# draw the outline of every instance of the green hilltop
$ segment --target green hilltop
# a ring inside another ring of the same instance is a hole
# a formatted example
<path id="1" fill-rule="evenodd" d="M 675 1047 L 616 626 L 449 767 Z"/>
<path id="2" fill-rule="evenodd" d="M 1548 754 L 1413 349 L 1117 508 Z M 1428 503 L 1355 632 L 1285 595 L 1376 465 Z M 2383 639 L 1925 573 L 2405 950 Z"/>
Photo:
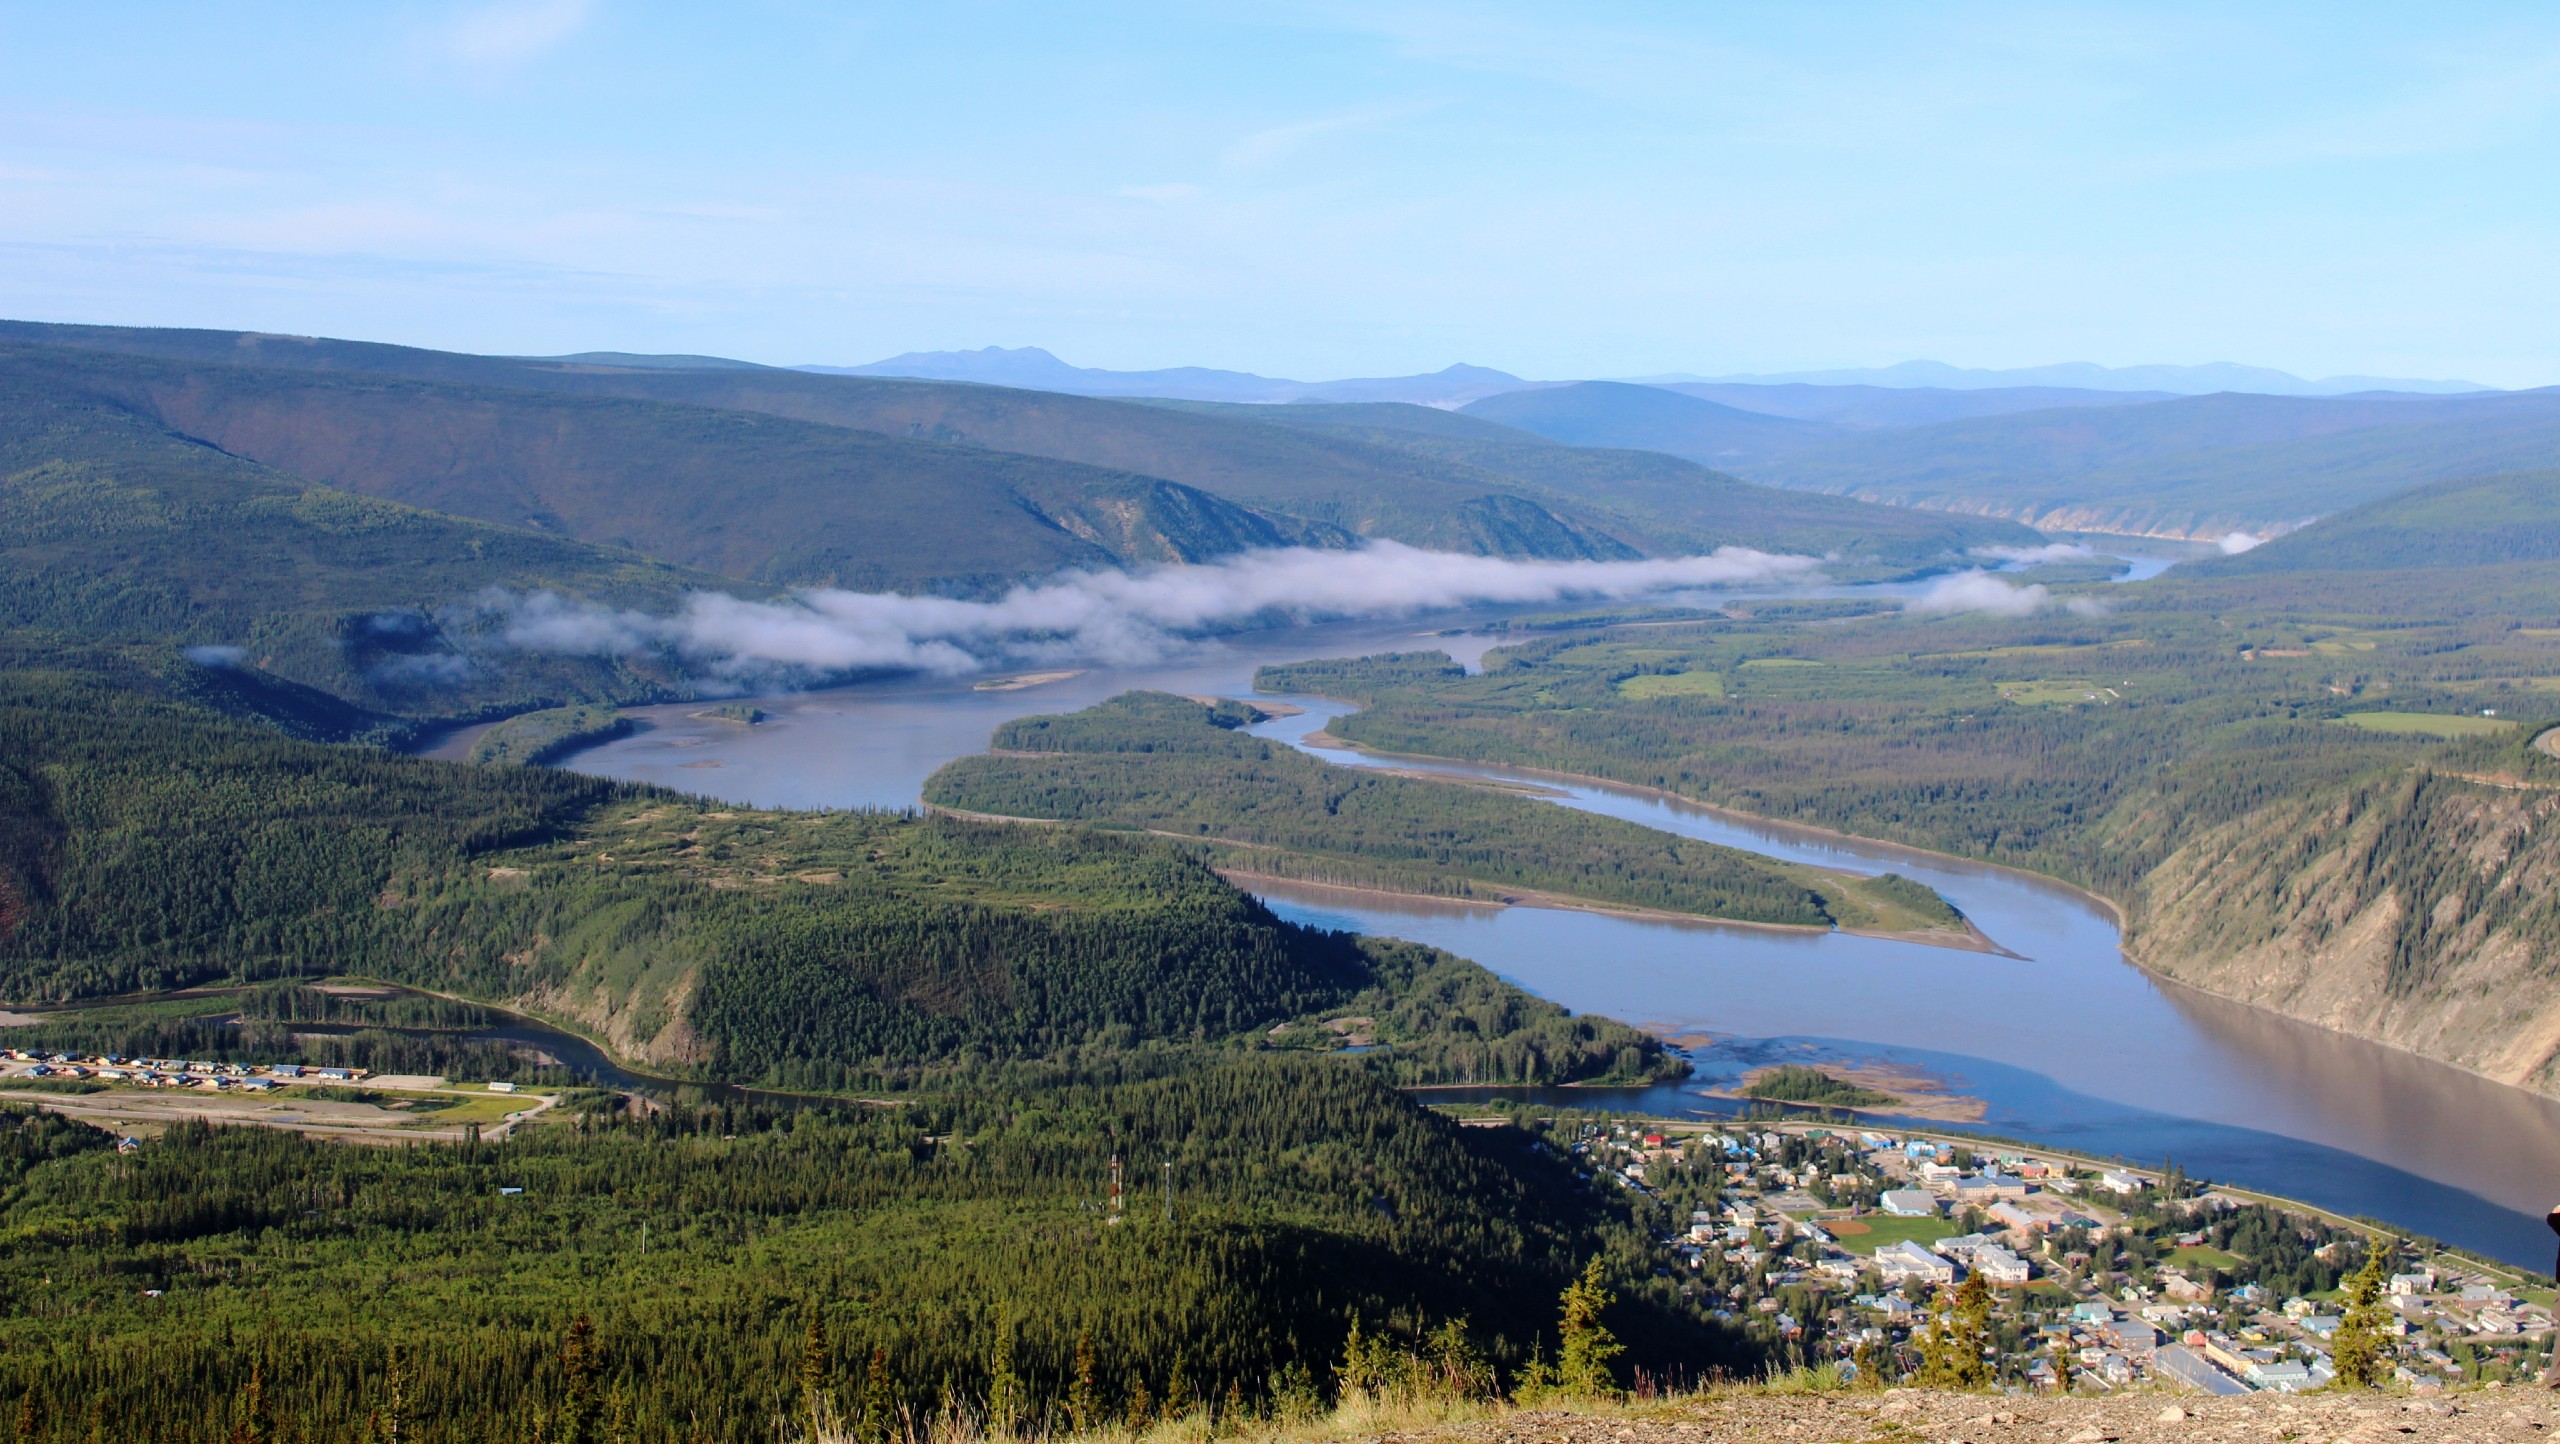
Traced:
<path id="1" fill-rule="evenodd" d="M 2543 465 L 2560 447 L 2560 389 L 2472 396 L 2301 398 L 2230 394 L 2175 398 L 2132 405 L 2044 410 L 1869 432 L 1739 467 L 1754 481 L 1896 502 L 2002 514 L 2052 527 L 2217 535 L 2226 530 L 2291 525 L 2423 483 Z"/>
<path id="2" fill-rule="evenodd" d="M 2560 561 L 2560 469 L 2461 478 L 2418 487 L 2347 509 L 2239 555 L 2207 559 L 2186 568 L 2202 578 L 2313 571 L 2364 571 L 2406 569 L 2462 569 Z"/>

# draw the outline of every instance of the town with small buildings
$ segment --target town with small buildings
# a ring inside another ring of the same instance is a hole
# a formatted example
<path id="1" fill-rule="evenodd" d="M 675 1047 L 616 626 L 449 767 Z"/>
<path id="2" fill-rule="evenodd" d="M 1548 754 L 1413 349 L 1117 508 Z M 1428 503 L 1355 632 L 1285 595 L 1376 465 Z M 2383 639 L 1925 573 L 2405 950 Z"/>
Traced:
<path id="1" fill-rule="evenodd" d="M 1524 1122 L 1548 1146 L 1569 1150 L 1594 1184 L 1631 1190 L 1660 1225 L 1659 1286 L 1722 1297 L 1715 1311 L 1800 1363 L 1904 1375 L 1942 1292 L 1977 1274 L 1993 1296 L 1991 1364 L 2004 1388 L 2089 1394 L 2155 1386 L 2214 1395 L 2313 1390 L 2332 1378 L 2329 1343 L 2341 1323 L 2340 1286 L 2378 1239 L 2392 1251 L 2383 1330 L 2396 1380 L 2414 1390 L 2536 1376 L 2551 1353 L 2554 1298 L 2546 1285 L 2508 1267 L 2375 1231 L 2297 1204 L 2190 1182 L 2175 1169 L 2139 1169 L 1973 1140 L 1788 1121 L 1719 1122 L 1591 1121 L 1566 1117 Z"/>
<path id="2" fill-rule="evenodd" d="M 0 1068 L 0 1076 L 75 1081 L 90 1079 L 147 1088 L 194 1088 L 211 1091 L 271 1092 L 292 1083 L 352 1083 L 362 1081 L 369 1072 L 364 1068 L 140 1058 L 127 1058 L 116 1055 L 78 1056 L 13 1048 L 0 1051 L 0 1058 L 15 1066 Z"/>
<path id="3" fill-rule="evenodd" d="M 381 1074 L 362 1067 L 287 1062 L 219 1061 L 79 1054 L 11 1047 L 0 1051 L 0 1084 L 17 1100 L 117 1132 L 123 1151 L 135 1150 L 173 1124 L 188 1121 L 278 1128 L 361 1143 L 403 1144 L 421 1141 L 498 1140 L 549 1114 L 562 1095 L 556 1087 L 528 1091 L 512 1080 L 458 1082 L 426 1074 Z"/>

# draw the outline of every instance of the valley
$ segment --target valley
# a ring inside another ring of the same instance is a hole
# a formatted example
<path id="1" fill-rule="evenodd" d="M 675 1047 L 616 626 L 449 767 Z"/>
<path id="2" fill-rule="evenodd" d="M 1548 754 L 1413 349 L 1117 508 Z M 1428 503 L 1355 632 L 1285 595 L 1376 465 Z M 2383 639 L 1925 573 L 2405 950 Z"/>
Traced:
<path id="1" fill-rule="evenodd" d="M 2560 1426 L 2560 843 L 2560 380 L 2548 187 L 2560 14 L 2522 5 L 2187 15 L 2112 0 L 2053 7 L 655 5 L 619 0 L 286 1 L 245 17 L 199 5 L 0 7 L 0 841 L 0 1444 L 2484 1444 Z"/>
<path id="2" fill-rule="evenodd" d="M 1454 411 L 1362 400 L 1261 408 L 605 358 L 529 361 L 243 335 L 15 327 L 5 350 L 0 956 L 17 1042 L 71 1056 L 325 1063 L 401 1080 L 310 1104 L 27 1078 L 7 1091 L 27 1157 L 17 1209 L 119 1368 L 212 1368 L 147 1325 L 168 1299 L 218 1321 L 389 1269 L 378 1299 L 334 1304 L 274 1343 L 280 1360 L 379 1346 L 461 1280 L 540 1254 L 513 1292 L 470 1307 L 434 1378 L 536 1428 L 522 1337 L 563 1330 L 588 1296 L 613 1334 L 763 1340 L 719 1368 L 625 1374 L 635 1407 L 667 1419 L 782 1376 L 805 1294 L 915 1317 L 854 1372 L 918 1407 L 938 1369 L 994 1385 L 998 1344 L 1054 1395 L 1086 1358 L 1118 1408 L 1209 1389 L 1256 1408 L 1322 1372 L 1354 1313 L 1420 1339 L 1460 1316 L 1487 1368 L 1529 1378 L 1553 1294 L 1600 1255 L 1648 1369 L 1767 1362 L 1798 1335 L 1654 1268 L 1668 1203 L 1578 1175 L 1563 1139 L 1592 1116 L 1718 1124 L 1753 1109 L 1814 1109 L 2156 1163 L 2521 1261 L 2560 1127 L 2540 992 L 2539 712 L 2560 669 L 2543 476 L 2457 477 L 2353 508 L 2246 552 L 2132 565 L 2010 525 L 1738 481 L 1678 434 L 1705 399 L 1640 397 L 1655 432 L 1612 433 L 1626 391 L 1515 391 Z M 1167 1254 L 1121 1254 L 1107 1180 L 1133 1154 L 1166 1170 Z M 406 1140 L 444 1151 L 370 1163 L 298 1232 L 272 1199 L 350 1175 L 343 1145 Z M 1026 1294 L 1020 1249 L 1083 1249 L 1075 1323 Z M 929 1262 L 986 1231 L 1007 1188 L 1029 1222 L 957 1277 Z M 150 1163 L 133 1192 L 68 1116 L 136 1134 Z M 636 1282 L 634 1235 L 687 1254 L 672 1288 Z M 82 1376 L 30 1363 L 18 1387 L 58 1413 Z M 290 1408 L 331 1418 L 324 1368 Z M 1442 1116 L 1491 1109 L 1526 1139 Z M 1773 1097 L 1769 1078 L 1852 1079 Z M 113 1281 L 157 1279 L 136 1313 Z"/>

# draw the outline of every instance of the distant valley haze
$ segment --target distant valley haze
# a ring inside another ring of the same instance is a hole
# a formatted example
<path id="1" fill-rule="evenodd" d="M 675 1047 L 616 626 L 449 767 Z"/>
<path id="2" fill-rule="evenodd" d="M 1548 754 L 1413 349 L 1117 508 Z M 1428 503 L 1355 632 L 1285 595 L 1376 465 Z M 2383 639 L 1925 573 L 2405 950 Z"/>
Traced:
<path id="1" fill-rule="evenodd" d="M 1009 348 L 993 345 L 973 350 L 909 352 L 859 366 L 808 364 L 794 368 L 818 373 L 966 381 L 1083 394 L 1255 402 L 1396 400 L 1431 405 L 1456 405 L 1505 391 L 1571 383 L 1533 380 L 1462 362 L 1425 375 L 1306 382 L 1198 366 L 1123 371 L 1072 365 L 1039 346 Z M 1980 391 L 2010 389 L 2191 395 L 2227 392 L 2320 397 L 2375 392 L 2454 394 L 2498 389 L 2470 381 L 2349 376 L 2308 379 L 2270 368 L 2227 363 L 2109 367 L 2083 362 L 2006 369 L 1961 367 L 1917 359 L 1888 366 L 1763 374 L 1700 375 L 1683 373 L 1617 378 L 1645 385 L 1811 386 Z"/>

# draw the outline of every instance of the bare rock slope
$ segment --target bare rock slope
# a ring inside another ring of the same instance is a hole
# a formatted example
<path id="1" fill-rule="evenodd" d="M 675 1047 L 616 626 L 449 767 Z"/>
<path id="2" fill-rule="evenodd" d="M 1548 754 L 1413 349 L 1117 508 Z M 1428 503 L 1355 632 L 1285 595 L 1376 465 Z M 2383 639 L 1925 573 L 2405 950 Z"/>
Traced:
<path id="1" fill-rule="evenodd" d="M 2545 785 L 2417 771 L 2399 778 L 2277 803 L 2201 834 L 2146 877 L 2134 902 L 2128 950 L 2148 968 L 2211 992 L 2446 1061 L 2508 1084 L 2552 1094 L 2560 1088 L 2560 892 L 2560 792 Z"/>

